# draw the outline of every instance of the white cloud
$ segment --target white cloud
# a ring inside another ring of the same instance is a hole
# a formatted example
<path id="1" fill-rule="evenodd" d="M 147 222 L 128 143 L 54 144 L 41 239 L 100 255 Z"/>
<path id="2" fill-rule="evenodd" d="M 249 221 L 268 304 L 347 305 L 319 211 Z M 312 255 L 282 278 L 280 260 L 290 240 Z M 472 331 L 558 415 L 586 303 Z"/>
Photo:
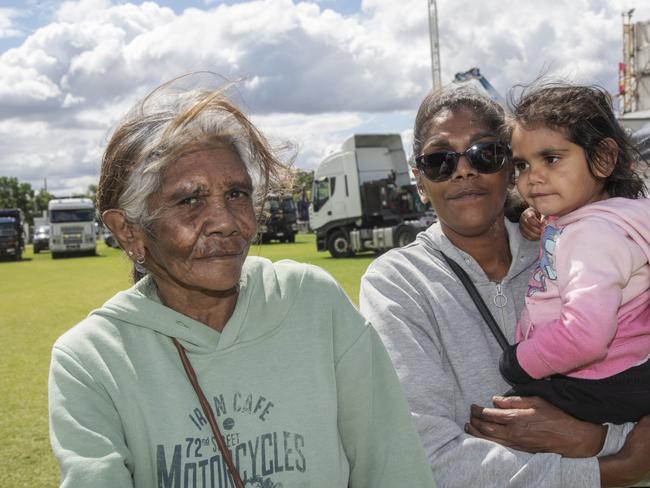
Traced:
<path id="1" fill-rule="evenodd" d="M 356 113 L 332 113 L 310 114 L 282 113 L 284 114 L 270 114 L 252 117 L 253 122 L 264 129 L 265 134 L 273 141 L 280 143 L 288 142 L 294 146 L 300 156 L 300 167 L 307 169 L 313 169 L 324 156 L 339 149 L 342 142 L 348 135 L 357 131 L 363 123 L 363 117 Z"/>
<path id="2" fill-rule="evenodd" d="M 34 68 L 25 68 L 18 66 L 12 66 L 10 65 L 5 67 L 0 77 L 0 103 L 5 106 L 15 105 L 19 107 L 23 105 L 30 106 L 56 98 L 60 95 L 59 87 L 48 77 L 40 73 Z"/>
<path id="3" fill-rule="evenodd" d="M 61 4 L 54 16 L 57 21 L 65 23 L 75 23 L 79 22 L 92 21 L 94 17 L 101 17 L 103 12 L 111 7 L 111 3 L 110 0 L 82 0 L 76 1 L 72 0 L 70 1 L 66 1 Z"/>
<path id="4" fill-rule="evenodd" d="M 16 37 L 22 35 L 21 30 L 16 26 L 14 22 L 14 18 L 22 16 L 23 14 L 22 12 L 16 9 L 8 8 L 0 8 L 0 39 L 5 38 L 9 38 Z"/>
<path id="5" fill-rule="evenodd" d="M 398 131 L 408 140 L 414 110 L 431 84 L 427 7 L 423 0 L 363 0 L 361 11 L 347 16 L 328 9 L 329 1 L 256 0 L 230 4 L 206 1 L 204 9 L 189 8 L 179 13 L 150 1 L 138 4 L 100 0 L 64 1 L 54 13 L 52 22 L 37 29 L 17 47 L 0 54 L 0 174 L 10 173 L 27 181 L 39 181 L 45 175 L 60 182 L 56 188 L 63 192 L 84 190 L 75 186 L 97 176 L 100 154 L 108 132 L 133 101 L 163 81 L 189 71 L 208 70 L 232 79 L 243 79 L 239 86 L 245 107 L 254 114 L 254 120 L 275 137 L 293 140 L 300 147 L 299 166 L 311 167 L 327 153 L 337 148 L 346 136 L 355 131 Z M 528 83 L 544 71 L 590 82 L 599 82 L 612 91 L 616 89 L 617 64 L 621 56 L 621 12 L 634 2 L 619 0 L 549 0 L 513 3 L 509 0 L 438 0 L 442 79 L 450 81 L 455 73 L 477 65 L 504 96 L 513 83 Z M 15 27 L 16 12 L 0 9 L 0 34 Z M 637 6 L 636 19 L 650 18 L 650 6 Z"/>

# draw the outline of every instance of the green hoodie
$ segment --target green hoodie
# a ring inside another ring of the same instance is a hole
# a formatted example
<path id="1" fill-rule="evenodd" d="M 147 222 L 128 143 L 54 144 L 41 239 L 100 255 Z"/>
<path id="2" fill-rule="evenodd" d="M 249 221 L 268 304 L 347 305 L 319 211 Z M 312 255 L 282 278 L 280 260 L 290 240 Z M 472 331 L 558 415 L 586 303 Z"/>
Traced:
<path id="1" fill-rule="evenodd" d="M 248 257 L 242 273 L 240 293 L 234 313 L 221 333 L 161 304 L 150 276 L 115 296 L 56 341 L 53 349 L 49 385 L 51 442 L 62 471 L 62 486 L 192 488 L 233 486 L 198 401 L 170 337 L 175 337 L 184 345 L 242 478 L 248 487 L 432 487 L 434 483 L 394 370 L 381 342 L 330 276 L 316 267 L 285 261 L 274 264 L 265 259 Z"/>

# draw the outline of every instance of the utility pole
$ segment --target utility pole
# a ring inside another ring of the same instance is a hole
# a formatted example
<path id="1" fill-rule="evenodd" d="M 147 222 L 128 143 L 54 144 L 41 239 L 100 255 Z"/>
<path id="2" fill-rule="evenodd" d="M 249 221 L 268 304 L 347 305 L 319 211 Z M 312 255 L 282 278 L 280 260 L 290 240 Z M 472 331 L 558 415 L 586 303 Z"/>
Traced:
<path id="1" fill-rule="evenodd" d="M 427 0 L 428 2 L 430 39 L 431 53 L 432 80 L 434 89 L 441 87 L 441 78 L 439 46 L 438 24 L 437 5 L 436 0 Z"/>
<path id="2" fill-rule="evenodd" d="M 623 33 L 623 65 L 621 71 L 622 80 L 620 80 L 620 87 L 619 91 L 622 96 L 622 101 L 619 105 L 620 113 L 623 114 L 637 110 L 637 104 L 636 69 L 634 33 L 634 25 L 632 22 L 632 17 L 634 9 L 622 13 Z"/>

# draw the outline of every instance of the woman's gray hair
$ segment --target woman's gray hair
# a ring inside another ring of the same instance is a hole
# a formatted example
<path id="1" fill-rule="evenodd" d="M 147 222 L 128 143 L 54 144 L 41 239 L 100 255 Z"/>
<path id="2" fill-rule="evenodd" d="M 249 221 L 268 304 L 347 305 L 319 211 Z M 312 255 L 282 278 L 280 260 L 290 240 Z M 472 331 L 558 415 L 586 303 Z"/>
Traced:
<path id="1" fill-rule="evenodd" d="M 287 167 L 276 158 L 267 140 L 248 119 L 226 96 L 226 89 L 191 88 L 187 89 L 179 87 L 179 80 L 186 81 L 192 74 L 162 85 L 134 106 L 113 133 L 103 157 L 101 174 L 97 194 L 98 210 L 100 214 L 109 209 L 122 209 L 129 221 L 147 230 L 162 209 L 150 209 L 147 203 L 150 196 L 159 190 L 165 169 L 185 155 L 197 151 L 226 146 L 237 153 L 253 182 L 255 204 L 259 206 L 269 188 L 280 184 L 281 180 L 287 176 Z"/>
<path id="2" fill-rule="evenodd" d="M 414 158 L 421 155 L 431 130 L 435 117 L 442 112 L 447 110 L 453 112 L 463 109 L 468 109 L 474 112 L 490 129 L 494 129 L 496 135 L 502 137 L 505 115 L 503 108 L 497 103 L 471 85 L 446 85 L 439 89 L 430 91 L 421 103 L 416 116 L 413 138 L 413 157 L 410 164 L 414 165 Z"/>

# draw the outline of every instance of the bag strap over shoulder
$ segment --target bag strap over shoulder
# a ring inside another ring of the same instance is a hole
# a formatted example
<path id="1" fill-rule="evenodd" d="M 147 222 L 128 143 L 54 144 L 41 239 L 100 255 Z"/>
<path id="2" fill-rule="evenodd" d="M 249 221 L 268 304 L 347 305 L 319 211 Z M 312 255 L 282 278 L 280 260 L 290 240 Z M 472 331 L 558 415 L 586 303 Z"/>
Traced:
<path id="1" fill-rule="evenodd" d="M 198 382 L 196 374 L 183 347 L 176 338 L 172 337 L 172 340 L 178 352 L 187 376 L 196 393 L 203 412 L 208 421 L 223 459 L 227 466 L 236 488 L 246 488 L 234 463 L 229 449 L 219 429 L 218 425 L 208 401 Z"/>
<path id="2" fill-rule="evenodd" d="M 460 280 L 466 289 L 468 293 L 500 347 L 505 351 L 510 345 L 487 306 L 474 285 L 470 278 L 460 265 L 441 251 L 442 256 L 447 263 Z"/>

